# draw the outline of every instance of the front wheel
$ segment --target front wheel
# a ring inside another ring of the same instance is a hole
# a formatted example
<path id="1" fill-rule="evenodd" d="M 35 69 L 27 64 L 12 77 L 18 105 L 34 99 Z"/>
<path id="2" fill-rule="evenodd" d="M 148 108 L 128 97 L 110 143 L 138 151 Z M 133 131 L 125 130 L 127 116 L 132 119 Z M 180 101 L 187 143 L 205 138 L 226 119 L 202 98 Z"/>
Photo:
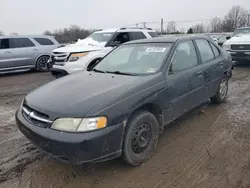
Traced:
<path id="1" fill-rule="evenodd" d="M 218 104 L 226 102 L 227 97 L 228 93 L 228 79 L 229 79 L 227 75 L 224 75 L 220 82 L 220 84 L 215 95 L 212 97 L 211 98 L 212 103 Z"/>
<path id="2" fill-rule="evenodd" d="M 159 125 L 155 117 L 152 113 L 146 111 L 142 111 L 133 115 L 127 125 L 124 139 L 123 148 L 123 152 L 122 156 L 125 162 L 133 166 L 138 166 L 145 162 L 150 158 L 153 153 L 158 141 L 159 135 Z"/>

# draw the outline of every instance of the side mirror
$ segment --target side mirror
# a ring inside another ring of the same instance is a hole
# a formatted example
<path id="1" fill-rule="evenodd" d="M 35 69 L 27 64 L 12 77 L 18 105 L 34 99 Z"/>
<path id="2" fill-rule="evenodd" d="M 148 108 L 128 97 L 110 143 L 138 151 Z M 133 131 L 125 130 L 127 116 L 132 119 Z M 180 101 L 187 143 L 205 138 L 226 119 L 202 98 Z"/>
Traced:
<path id="1" fill-rule="evenodd" d="M 231 37 L 232 36 L 227 36 L 226 38 L 228 41 Z"/>

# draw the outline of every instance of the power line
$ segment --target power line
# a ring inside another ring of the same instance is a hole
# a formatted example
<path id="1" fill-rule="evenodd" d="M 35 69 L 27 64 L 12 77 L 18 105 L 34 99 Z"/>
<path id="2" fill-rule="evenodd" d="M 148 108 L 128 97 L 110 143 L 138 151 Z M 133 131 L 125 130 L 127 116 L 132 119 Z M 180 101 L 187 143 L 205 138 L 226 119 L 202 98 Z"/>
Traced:
<path id="1" fill-rule="evenodd" d="M 153 24 L 157 24 L 161 23 L 161 21 L 153 21 L 149 22 L 141 22 L 133 24 L 127 25 L 126 27 L 135 25 L 139 26 L 137 25 Z M 179 23 L 192 22 L 197 22 L 208 21 L 212 19 L 211 17 L 210 19 L 206 19 L 194 20 L 187 20 L 175 21 L 175 23 Z M 162 22 L 164 23 L 169 23 L 173 21 L 164 21 L 166 22 Z"/>

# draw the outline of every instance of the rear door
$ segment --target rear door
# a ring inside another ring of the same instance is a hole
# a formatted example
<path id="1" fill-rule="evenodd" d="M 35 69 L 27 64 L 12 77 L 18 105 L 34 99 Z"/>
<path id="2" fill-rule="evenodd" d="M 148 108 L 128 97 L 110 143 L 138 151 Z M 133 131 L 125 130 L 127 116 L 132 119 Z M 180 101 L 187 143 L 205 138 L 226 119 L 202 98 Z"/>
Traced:
<path id="1" fill-rule="evenodd" d="M 10 46 L 13 50 L 14 54 L 14 62 L 16 67 L 25 67 L 29 68 L 30 67 L 34 67 L 35 63 L 35 59 L 37 55 L 38 50 L 33 42 L 28 38 L 22 37 L 18 38 L 11 38 L 10 41 Z"/>
<path id="2" fill-rule="evenodd" d="M 0 41 L 0 69 L 4 70 L 8 70 L 10 68 L 14 66 L 14 58 L 13 60 L 14 56 L 13 50 L 10 47 L 9 38 L 1 38 Z"/>
<path id="3" fill-rule="evenodd" d="M 203 75 L 202 69 L 200 66 L 199 61 L 196 50 L 194 44 L 192 40 L 188 40 L 179 44 L 173 57 L 171 63 L 167 72 L 166 81 L 167 79 L 167 90 L 168 96 L 166 96 L 169 101 L 169 105 L 168 109 L 165 113 L 165 118 L 170 121 L 174 120 L 184 113 L 188 111 L 198 105 L 204 100 L 205 94 L 204 85 L 205 87 L 205 81 Z"/>
<path id="4" fill-rule="evenodd" d="M 206 98 L 209 98 L 215 94 L 217 90 L 221 77 L 222 76 L 224 72 L 224 67 L 223 69 L 224 64 L 224 60 L 222 55 L 221 55 L 220 51 L 215 45 L 204 39 L 196 39 L 195 42 L 197 46 L 201 60 L 204 73 L 205 83 L 205 94 Z"/>

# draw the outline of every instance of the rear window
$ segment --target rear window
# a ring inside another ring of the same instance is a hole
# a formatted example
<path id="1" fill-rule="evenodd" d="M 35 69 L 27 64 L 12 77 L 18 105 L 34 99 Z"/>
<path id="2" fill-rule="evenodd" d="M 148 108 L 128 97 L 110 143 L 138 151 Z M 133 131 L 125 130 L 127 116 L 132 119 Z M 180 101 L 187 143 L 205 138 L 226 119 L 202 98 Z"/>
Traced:
<path id="1" fill-rule="evenodd" d="M 28 38 L 11 38 L 10 41 L 10 48 L 20 48 L 31 47 L 35 46 L 32 41 Z"/>
<path id="2" fill-rule="evenodd" d="M 35 40 L 41 45 L 54 45 L 54 44 L 50 39 L 46 38 L 34 38 L 34 40 Z"/>
<path id="3" fill-rule="evenodd" d="M 160 36 L 155 32 L 148 32 L 148 33 L 152 38 Z"/>

